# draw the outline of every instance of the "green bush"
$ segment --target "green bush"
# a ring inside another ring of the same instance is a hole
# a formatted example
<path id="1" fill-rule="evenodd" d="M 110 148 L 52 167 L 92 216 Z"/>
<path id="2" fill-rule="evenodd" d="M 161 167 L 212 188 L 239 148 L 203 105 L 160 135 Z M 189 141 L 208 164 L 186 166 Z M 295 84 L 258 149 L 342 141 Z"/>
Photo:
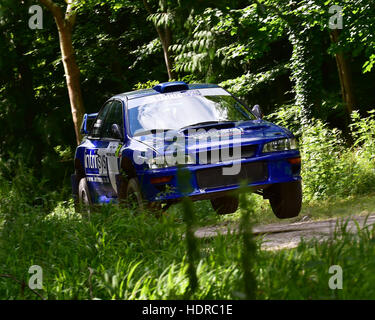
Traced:
<path id="1" fill-rule="evenodd" d="M 268 116 L 268 119 L 288 128 L 295 133 L 299 134 L 300 138 L 299 140 L 302 159 L 302 173 L 305 202 L 332 197 L 342 197 L 370 193 L 375 191 L 375 168 L 374 164 L 375 148 L 375 126 L 374 111 L 368 112 L 371 114 L 366 118 L 361 118 L 358 112 L 353 112 L 352 117 L 352 122 L 350 126 L 353 145 L 349 147 L 344 139 L 341 131 L 335 128 L 331 128 L 325 123 L 317 119 L 312 119 L 306 126 L 301 126 L 299 121 L 300 109 L 294 106 L 284 106 L 274 113 Z"/>

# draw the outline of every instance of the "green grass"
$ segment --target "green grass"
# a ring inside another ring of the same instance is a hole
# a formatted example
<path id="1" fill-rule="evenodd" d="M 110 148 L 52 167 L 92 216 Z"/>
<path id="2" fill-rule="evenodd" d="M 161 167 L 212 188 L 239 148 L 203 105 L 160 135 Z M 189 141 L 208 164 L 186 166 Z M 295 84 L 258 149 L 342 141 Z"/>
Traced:
<path id="1" fill-rule="evenodd" d="M 198 280 L 198 289 L 187 297 L 189 285 L 188 265 L 185 241 L 183 237 L 185 227 L 182 214 L 178 207 L 170 210 L 168 216 L 158 219 L 149 214 L 134 215 L 132 211 L 121 210 L 115 206 L 105 206 L 88 217 L 75 213 L 71 202 L 58 202 L 55 208 L 51 211 L 22 202 L 15 202 L 10 198 L 1 200 L 0 221 L 0 274 L 9 274 L 27 284 L 29 277 L 28 268 L 35 263 L 43 268 L 43 289 L 38 291 L 46 299 L 176 299 L 187 298 L 206 299 L 239 299 L 245 297 L 241 255 L 243 242 L 237 234 L 229 234 L 210 239 L 196 240 L 199 256 L 195 261 Z M 295 249 L 272 252 L 259 250 L 260 242 L 252 269 L 257 284 L 253 294 L 258 299 L 352 299 L 373 298 L 375 293 L 375 240 L 373 231 L 363 230 L 355 237 L 347 233 L 334 241 L 302 243 Z M 370 212 L 373 204 L 371 195 L 332 202 L 333 214 L 340 216 L 349 213 L 350 209 Z M 35 294 L 26 288 L 22 291 L 20 284 L 10 278 L 0 277 L 0 299 L 40 299 Z M 344 289 L 335 291 L 328 289 L 329 271 L 331 265 L 340 265 L 344 271 Z M 206 225 L 208 219 L 217 224 L 236 217 L 218 217 L 210 212 L 206 213 L 195 209 L 197 226 Z M 326 202 L 304 208 L 305 212 L 319 212 L 318 218 L 323 217 Z"/>
<path id="2" fill-rule="evenodd" d="M 189 240 L 193 248 L 187 249 L 185 234 L 188 214 L 192 214 L 189 228 L 218 224 L 238 223 L 242 216 L 242 225 L 246 226 L 247 213 L 250 213 L 251 224 L 263 224 L 282 221 L 275 218 L 268 203 L 260 195 L 248 194 L 243 200 L 241 209 L 233 215 L 219 216 L 212 210 L 209 201 L 201 201 L 185 207 L 190 212 L 185 212 L 181 204 L 170 208 L 165 216 L 157 218 L 148 213 L 141 214 L 114 206 L 103 206 L 89 216 L 75 212 L 72 201 L 62 201 L 69 198 L 68 191 L 62 189 L 47 193 L 33 175 L 26 172 L 10 182 L 0 178 L 0 299 L 40 299 L 37 295 L 27 288 L 29 266 L 38 265 L 43 268 L 43 289 L 37 291 L 46 299 L 237 299 L 249 297 L 260 299 L 351 299 L 374 298 L 375 287 L 374 233 L 370 230 L 360 231 L 356 237 L 347 233 L 333 241 L 301 243 L 297 248 L 272 252 L 260 250 L 260 240 L 256 239 L 256 250 L 252 251 L 252 240 L 237 234 L 222 235 L 212 238 Z M 375 206 L 375 194 L 311 202 L 304 205 L 301 216 L 309 215 L 313 219 L 372 213 Z M 328 288 L 329 270 L 330 265 L 340 265 L 344 272 L 344 290 L 333 291 Z M 196 272 L 198 287 L 191 291 L 190 282 L 193 278 L 191 272 Z M 251 285 L 246 286 L 243 279 L 251 279 Z"/>
<path id="3" fill-rule="evenodd" d="M 325 219 L 333 217 L 344 217 L 352 215 L 366 215 L 375 213 L 375 193 L 371 193 L 371 194 L 359 196 L 352 196 L 342 199 L 330 199 L 312 202 L 307 205 L 304 205 L 302 210 L 301 215 L 310 215 L 308 216 L 315 220 Z"/>

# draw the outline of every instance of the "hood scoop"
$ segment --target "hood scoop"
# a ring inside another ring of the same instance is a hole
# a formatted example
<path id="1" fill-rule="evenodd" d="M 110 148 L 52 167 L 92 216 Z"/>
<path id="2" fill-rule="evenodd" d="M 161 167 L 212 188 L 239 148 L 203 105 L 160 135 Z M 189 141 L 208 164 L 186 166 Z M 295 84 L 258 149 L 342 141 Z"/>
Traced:
<path id="1" fill-rule="evenodd" d="M 270 127 L 270 126 L 266 124 L 261 124 L 263 125 L 256 125 L 246 126 L 240 127 L 245 131 L 249 131 L 260 130 L 265 129 Z"/>
<path id="2" fill-rule="evenodd" d="M 235 128 L 235 124 L 231 122 L 217 122 L 219 123 L 206 124 L 191 126 L 186 128 L 182 131 L 186 137 L 187 136 L 189 135 L 189 131 L 193 130 L 206 129 L 206 130 L 213 129 L 218 129 L 218 130 Z"/>

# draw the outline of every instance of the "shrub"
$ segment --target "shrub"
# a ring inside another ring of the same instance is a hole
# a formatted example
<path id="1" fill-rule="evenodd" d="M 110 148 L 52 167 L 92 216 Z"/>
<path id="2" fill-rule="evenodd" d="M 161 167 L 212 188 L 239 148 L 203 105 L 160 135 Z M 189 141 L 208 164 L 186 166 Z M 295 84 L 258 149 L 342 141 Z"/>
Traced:
<path id="1" fill-rule="evenodd" d="M 293 106 L 283 106 L 276 112 L 268 116 L 268 119 L 291 130 L 291 131 L 300 135 L 299 141 L 302 160 L 302 173 L 305 202 L 332 197 L 344 197 L 352 195 L 370 193 L 375 190 L 375 172 L 374 168 L 375 146 L 375 110 L 369 112 L 370 116 L 366 118 L 361 118 L 358 112 L 353 112 L 352 117 L 352 122 L 350 126 L 352 138 L 354 142 L 352 146 L 348 147 L 345 140 L 343 139 L 342 132 L 336 128 L 331 128 L 325 123 L 317 119 L 311 119 L 310 123 L 302 127 L 299 122 L 300 108 Z"/>

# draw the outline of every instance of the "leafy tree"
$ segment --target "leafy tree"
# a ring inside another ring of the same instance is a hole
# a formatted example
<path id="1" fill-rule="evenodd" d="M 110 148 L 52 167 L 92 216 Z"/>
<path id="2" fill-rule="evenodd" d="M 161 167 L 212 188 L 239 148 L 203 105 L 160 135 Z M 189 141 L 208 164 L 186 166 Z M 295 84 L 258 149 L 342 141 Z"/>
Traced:
<path id="1" fill-rule="evenodd" d="M 152 5 L 147 0 L 143 0 L 143 4 L 149 15 L 148 20 L 152 21 L 158 34 L 163 50 L 165 63 L 168 75 L 169 80 L 175 79 L 172 60 L 169 48 L 172 42 L 172 28 L 175 23 L 176 17 L 176 13 L 179 7 L 178 2 L 177 4 L 173 1 L 163 0 L 157 1 L 159 2 L 156 9 L 153 9 Z"/>
<path id="2" fill-rule="evenodd" d="M 55 20 L 57 27 L 59 36 L 61 53 L 69 96 L 77 144 L 79 144 L 81 137 L 79 129 L 80 124 L 82 121 L 84 113 L 84 107 L 81 90 L 80 79 L 80 71 L 76 62 L 75 53 L 72 43 L 72 35 L 77 13 L 75 10 L 75 0 L 66 0 L 66 7 L 64 12 L 60 5 L 50 0 L 38 0 L 44 5 L 45 5 L 52 14 Z"/>
<path id="3" fill-rule="evenodd" d="M 96 112 L 104 101 L 116 93 L 127 91 L 167 79 L 182 79 L 188 82 L 217 82 L 249 103 L 259 103 L 267 113 L 273 112 L 278 105 L 299 104 L 299 117 L 307 121 L 313 117 L 328 119 L 330 124 L 344 129 L 348 122 L 350 110 L 359 109 L 361 113 L 373 107 L 375 100 L 371 94 L 375 77 L 373 65 L 375 61 L 374 21 L 375 13 L 371 0 L 340 1 L 328 0 L 254 0 L 250 2 L 242 0 L 217 1 L 125 0 L 80 0 L 67 2 L 60 0 L 3 0 L 0 5 L 0 133 L 2 137 L 0 157 L 9 161 L 21 156 L 40 171 L 52 172 L 53 167 L 65 166 L 65 162 L 60 162 L 56 150 L 65 155 L 66 166 L 70 165 L 66 150 L 73 150 L 80 120 L 77 111 L 75 120 L 71 121 L 72 113 L 68 106 L 72 102 L 83 108 L 83 101 L 87 111 Z M 58 12 L 54 22 L 46 11 L 42 30 L 29 30 L 27 23 L 29 18 L 28 7 L 36 3 L 43 3 Z M 328 27 L 332 14 L 328 10 L 333 4 L 343 7 L 343 30 L 333 30 Z M 59 179 L 48 172 L 49 179 Z M 65 79 L 69 81 L 67 96 Z M 67 57 L 62 58 L 62 50 Z"/>
<path id="4" fill-rule="evenodd" d="M 325 6 L 339 6 L 342 10 L 343 30 L 335 29 L 330 32 L 332 43 L 331 50 L 335 55 L 338 68 L 343 98 L 346 105 L 348 113 L 351 113 L 357 102 L 355 98 L 354 93 L 351 67 L 350 62 L 350 57 L 362 54 L 367 58 L 363 66 L 363 73 L 371 71 L 375 62 L 375 29 L 373 21 L 375 14 L 375 9 L 371 0 L 341 1 L 330 0 L 325 2 Z"/>

